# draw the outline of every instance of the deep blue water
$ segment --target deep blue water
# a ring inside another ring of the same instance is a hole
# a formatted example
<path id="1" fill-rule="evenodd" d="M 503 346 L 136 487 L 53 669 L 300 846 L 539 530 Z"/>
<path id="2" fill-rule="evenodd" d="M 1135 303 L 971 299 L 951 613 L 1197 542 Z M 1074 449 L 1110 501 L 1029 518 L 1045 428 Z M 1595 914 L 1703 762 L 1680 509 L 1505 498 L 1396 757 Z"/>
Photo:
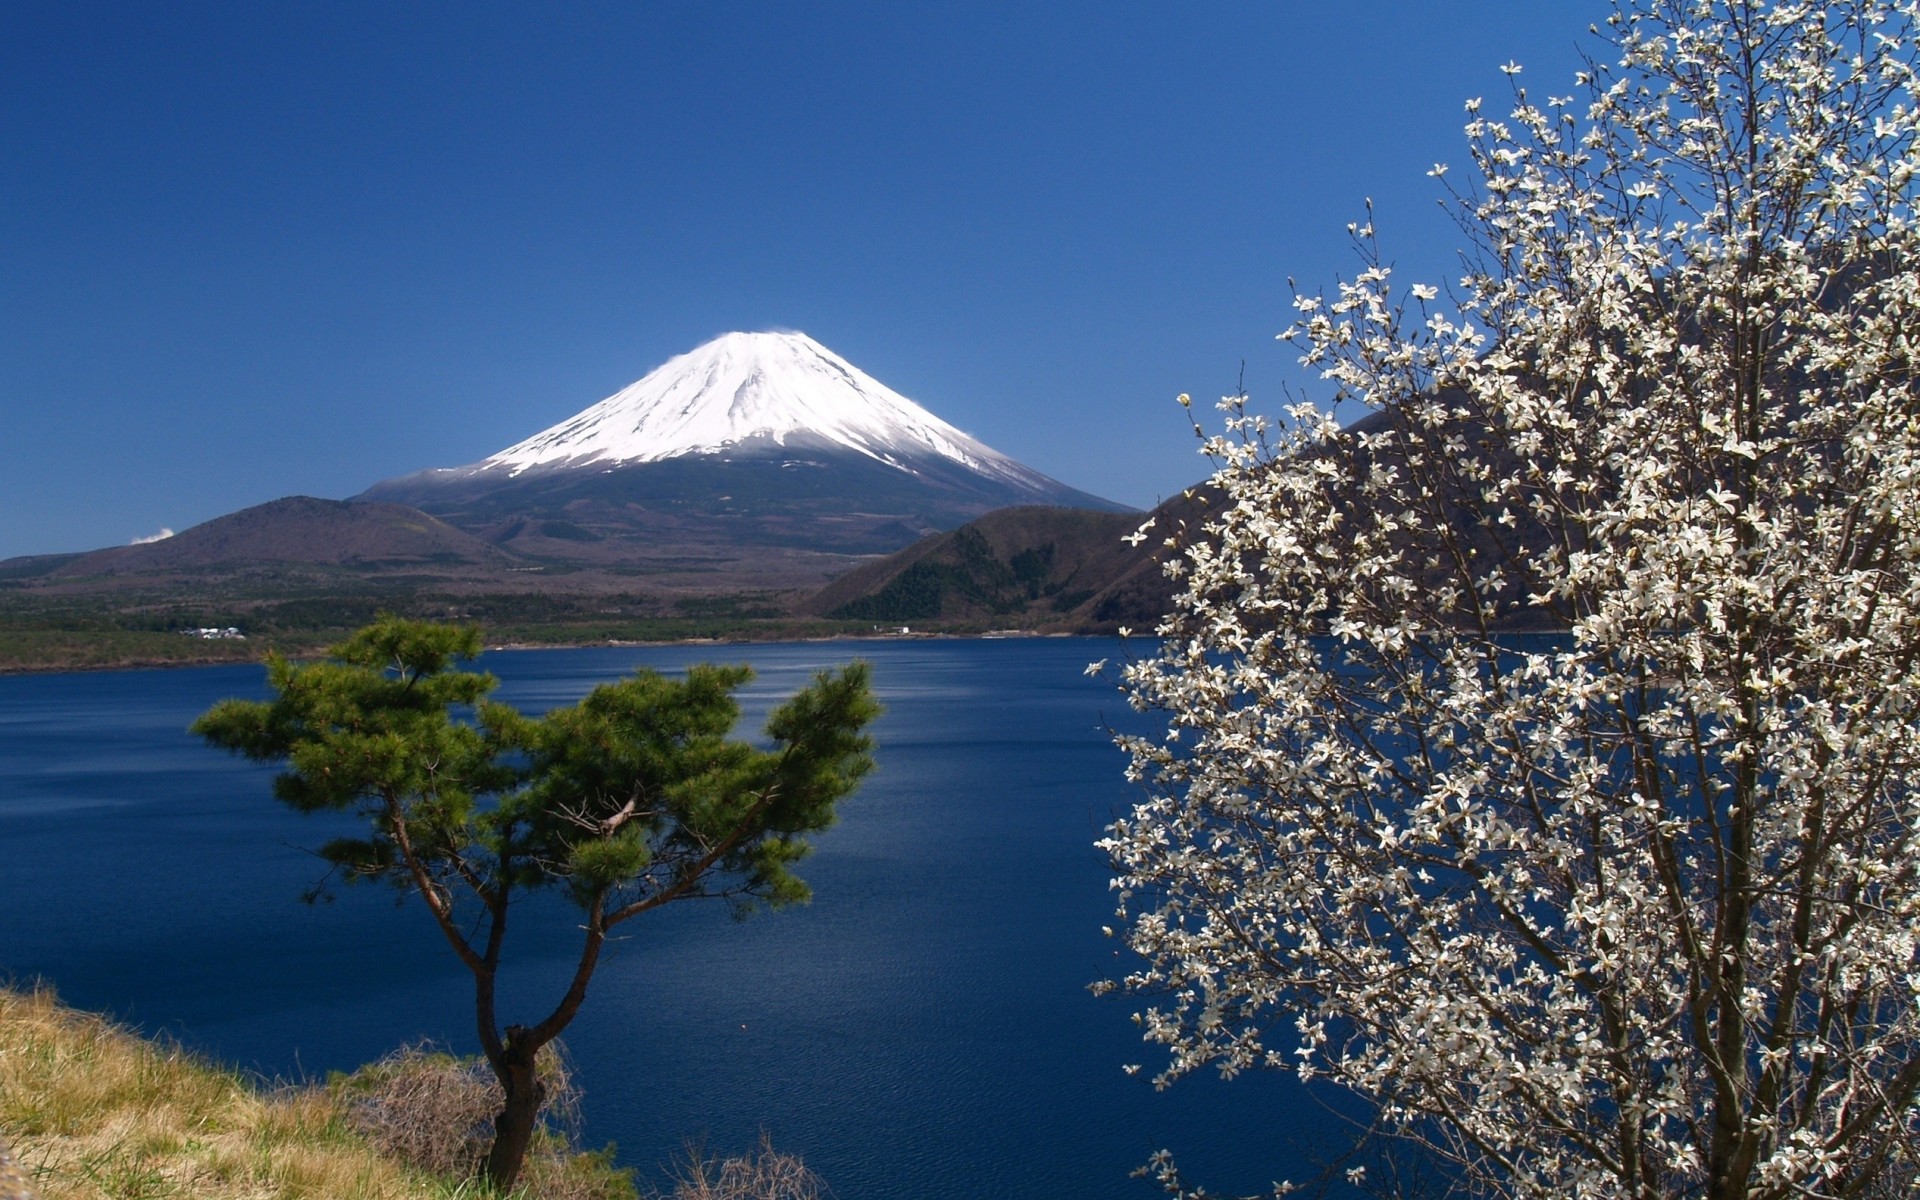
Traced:
<path id="1" fill-rule="evenodd" d="M 1128 1172 L 1163 1145 L 1215 1192 L 1255 1192 L 1334 1150 L 1338 1129 L 1290 1078 L 1190 1079 L 1158 1093 L 1146 1081 L 1161 1059 L 1138 1039 L 1128 1000 L 1091 998 L 1086 984 L 1125 965 L 1099 927 L 1112 921 L 1106 866 L 1091 842 L 1134 797 L 1103 723 L 1133 720 L 1109 684 L 1082 675 L 1087 660 L 1117 655 L 1116 644 L 1074 639 L 494 652 L 482 664 L 503 679 L 499 698 L 538 712 L 642 665 L 670 671 L 705 658 L 752 662 L 760 676 L 743 695 L 751 725 L 818 670 L 856 656 L 869 659 L 886 712 L 876 728 L 878 768 L 803 866 L 814 903 L 735 922 L 719 906 L 674 905 L 628 923 L 566 1038 L 585 1088 L 586 1135 L 650 1175 L 692 1141 L 720 1154 L 748 1149 L 762 1131 L 820 1171 L 840 1200 L 1157 1196 Z M 352 827 L 345 819 L 300 817 L 269 798 L 270 773 L 207 748 L 184 732 L 192 717 L 226 695 L 264 695 L 259 668 L 0 677 L 0 976 L 46 978 L 73 1005 L 106 1012 L 272 1078 L 306 1078 L 353 1066 L 422 1037 L 472 1052 L 470 980 L 415 903 L 363 887 L 310 907 L 298 898 L 322 873 L 307 848 Z M 505 969 L 503 1020 L 542 1015 L 560 989 L 574 943 L 564 912 L 546 911 L 516 924 Z"/>

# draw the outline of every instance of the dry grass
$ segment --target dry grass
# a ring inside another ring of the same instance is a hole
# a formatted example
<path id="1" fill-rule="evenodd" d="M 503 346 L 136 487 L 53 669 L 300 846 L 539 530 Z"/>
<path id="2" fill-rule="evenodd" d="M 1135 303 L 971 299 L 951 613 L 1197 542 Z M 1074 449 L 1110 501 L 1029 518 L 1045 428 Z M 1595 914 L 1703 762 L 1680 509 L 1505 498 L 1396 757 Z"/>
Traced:
<path id="1" fill-rule="evenodd" d="M 821 1178 L 806 1166 L 799 1157 L 776 1151 L 764 1133 L 757 1150 L 744 1156 L 715 1161 L 697 1152 L 689 1154 L 676 1172 L 673 1191 L 654 1200 L 822 1200 L 830 1194 Z"/>
<path id="2" fill-rule="evenodd" d="M 203 1200 L 421 1200 L 451 1196 L 448 1188 L 385 1158 L 346 1128 L 326 1095 L 309 1090 L 265 1097 L 239 1076 L 200 1064 L 184 1052 L 144 1041 L 96 1017 L 64 1009 L 49 991 L 0 991 L 0 1137 L 6 1138 L 41 1200 L 144 1200 L 183 1196 Z"/>
<path id="3" fill-rule="evenodd" d="M 337 1095 L 316 1087 L 264 1093 L 235 1073 L 212 1068 L 180 1050 L 145 1041 L 97 1017 L 65 1009 L 49 991 L 22 992 L 0 988 L 0 1142 L 7 1142 L 40 1200 L 481 1200 L 486 1190 L 456 1175 L 435 1177 L 383 1153 L 351 1124 Z M 564 1157 L 544 1171 L 574 1190 L 554 1190 L 554 1199 L 617 1197 L 627 1178 L 596 1156 Z M 546 1199 L 545 1182 L 531 1172 L 520 1200 Z M 568 1181 L 576 1177 L 598 1181 L 601 1191 L 581 1190 Z"/>

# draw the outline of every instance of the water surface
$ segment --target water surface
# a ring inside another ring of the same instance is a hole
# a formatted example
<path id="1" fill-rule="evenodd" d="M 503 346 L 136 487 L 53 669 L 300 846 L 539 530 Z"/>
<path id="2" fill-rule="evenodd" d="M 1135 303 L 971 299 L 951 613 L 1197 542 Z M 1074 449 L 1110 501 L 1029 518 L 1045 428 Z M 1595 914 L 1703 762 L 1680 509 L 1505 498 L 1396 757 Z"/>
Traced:
<path id="1" fill-rule="evenodd" d="M 747 1149 L 763 1131 L 821 1172 L 841 1200 L 1157 1196 L 1128 1171 L 1164 1145 L 1215 1192 L 1256 1191 L 1329 1152 L 1339 1131 L 1291 1079 L 1187 1080 L 1163 1093 L 1146 1083 L 1159 1058 L 1139 1041 L 1128 1001 L 1090 997 L 1086 984 L 1125 965 L 1100 927 L 1112 920 L 1105 863 L 1091 843 L 1134 796 L 1104 725 L 1133 719 L 1109 685 L 1082 675 L 1087 660 L 1118 655 L 1114 642 L 1010 640 L 491 652 L 482 664 L 502 678 L 499 698 L 538 712 L 642 665 L 672 671 L 698 660 L 751 661 L 760 675 L 743 695 L 752 725 L 817 671 L 857 655 L 869 659 L 886 713 L 876 727 L 878 768 L 803 866 L 814 903 L 734 922 L 718 904 L 676 904 L 624 925 L 567 1040 L 585 1087 L 586 1135 L 649 1173 L 691 1142 L 721 1153 Z M 208 749 L 184 732 L 192 718 L 221 697 L 265 695 L 260 668 L 217 668 L 0 678 L 0 974 L 50 979 L 70 1003 L 115 1015 L 271 1077 L 306 1078 L 353 1066 L 423 1037 L 473 1052 L 470 981 L 415 900 L 363 886 L 311 907 L 299 900 L 324 869 L 306 849 L 354 828 L 349 819 L 300 817 L 270 800 L 270 772 Z M 563 984 L 575 935 L 566 913 L 551 906 L 517 920 L 503 974 L 503 1015 L 511 1022 L 544 1013 Z"/>

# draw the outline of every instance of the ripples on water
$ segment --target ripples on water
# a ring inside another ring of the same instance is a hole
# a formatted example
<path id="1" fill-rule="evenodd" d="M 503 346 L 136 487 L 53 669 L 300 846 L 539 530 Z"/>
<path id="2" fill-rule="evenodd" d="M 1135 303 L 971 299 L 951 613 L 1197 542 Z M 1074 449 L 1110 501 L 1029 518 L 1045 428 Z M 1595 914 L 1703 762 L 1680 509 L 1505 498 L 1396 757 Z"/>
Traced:
<path id="1" fill-rule="evenodd" d="M 1081 675 L 1087 660 L 1118 655 L 1115 644 L 1060 639 L 496 652 L 482 663 L 503 679 L 498 697 L 532 711 L 566 703 L 637 665 L 672 671 L 697 660 L 751 661 L 760 676 L 742 695 L 751 725 L 816 672 L 857 655 L 869 659 L 886 712 L 876 728 L 879 766 L 802 869 L 816 891 L 812 905 L 734 922 L 719 905 L 677 904 L 630 922 L 599 970 L 588 1003 L 566 1036 L 586 1089 L 587 1135 L 650 1173 L 692 1141 L 720 1154 L 748 1149 L 762 1130 L 821 1172 L 841 1200 L 1156 1196 L 1127 1172 L 1164 1145 L 1215 1192 L 1256 1191 L 1332 1149 L 1338 1131 L 1290 1079 L 1188 1080 L 1161 1094 L 1144 1081 L 1159 1059 L 1138 1041 L 1127 1001 L 1090 998 L 1086 983 L 1123 966 L 1100 927 L 1112 919 L 1105 864 L 1090 843 L 1133 796 L 1102 724 L 1132 719 L 1108 684 Z M 472 1051 L 470 981 L 420 910 L 382 889 L 356 888 L 314 907 L 297 899 L 321 872 L 307 848 L 353 828 L 346 818 L 301 818 L 269 799 L 270 773 L 203 747 L 184 728 L 218 698 L 265 694 L 259 668 L 226 668 L 0 678 L 0 974 L 47 977 L 72 1004 L 117 1015 L 273 1077 L 318 1077 L 424 1037 Z M 550 904 L 518 919 L 503 972 L 503 1013 L 515 1020 L 558 995 L 572 942 L 569 914 Z"/>

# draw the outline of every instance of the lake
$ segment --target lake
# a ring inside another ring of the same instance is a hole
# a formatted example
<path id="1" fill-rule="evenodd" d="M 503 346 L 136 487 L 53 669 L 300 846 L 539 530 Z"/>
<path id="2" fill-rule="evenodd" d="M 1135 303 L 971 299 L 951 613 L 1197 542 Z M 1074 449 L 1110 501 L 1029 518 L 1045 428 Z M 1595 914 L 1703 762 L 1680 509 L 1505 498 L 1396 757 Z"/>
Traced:
<path id="1" fill-rule="evenodd" d="M 734 921 L 720 905 L 674 904 L 624 925 L 566 1039 L 584 1089 L 586 1136 L 650 1178 L 690 1143 L 717 1154 L 748 1150 L 763 1132 L 822 1174 L 839 1200 L 1150 1197 L 1160 1193 L 1128 1172 L 1164 1146 L 1215 1193 L 1258 1192 L 1336 1149 L 1340 1129 L 1295 1081 L 1281 1076 L 1188 1079 L 1161 1093 L 1146 1082 L 1163 1058 L 1139 1040 L 1128 999 L 1094 999 L 1086 985 L 1127 965 L 1100 927 L 1113 920 L 1106 864 L 1092 842 L 1135 797 L 1105 726 L 1137 723 L 1109 682 L 1083 676 L 1088 660 L 1120 657 L 1119 643 L 1098 640 L 1005 639 L 491 652 L 481 664 L 502 678 L 498 698 L 540 712 L 643 665 L 668 672 L 705 659 L 750 662 L 760 674 L 743 694 L 750 728 L 816 671 L 857 656 L 869 660 L 886 713 L 875 727 L 878 767 L 801 869 L 816 893 L 812 904 Z M 218 698 L 265 695 L 259 667 L 0 677 L 0 975 L 50 980 L 65 999 L 276 1079 L 318 1078 L 424 1038 L 473 1053 L 471 983 L 416 900 L 375 888 L 342 889 L 332 903 L 299 902 L 323 870 L 307 849 L 352 828 L 342 817 L 301 818 L 270 799 L 270 772 L 205 747 L 185 727 Z M 516 923 L 503 972 L 503 1022 L 543 1015 L 559 992 L 576 943 L 565 913 L 551 907 Z"/>

